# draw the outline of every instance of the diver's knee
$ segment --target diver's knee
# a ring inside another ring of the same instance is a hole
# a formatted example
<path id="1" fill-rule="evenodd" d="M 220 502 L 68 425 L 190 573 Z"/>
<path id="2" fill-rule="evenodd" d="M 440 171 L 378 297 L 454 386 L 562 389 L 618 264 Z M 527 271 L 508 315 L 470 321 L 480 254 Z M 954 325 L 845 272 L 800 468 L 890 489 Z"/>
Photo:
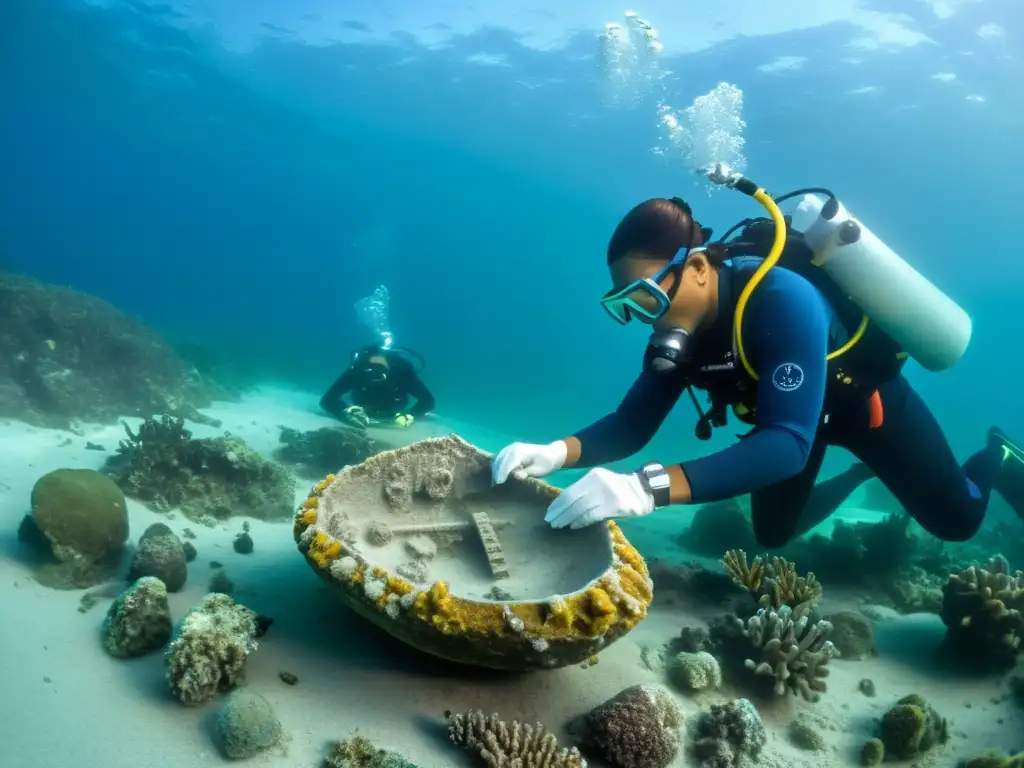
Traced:
<path id="1" fill-rule="evenodd" d="M 967 507 L 950 508 L 950 514 L 935 533 L 942 540 L 950 542 L 965 542 L 973 538 L 979 530 L 984 520 L 984 508 L 980 505 L 975 504 Z"/>
<path id="2" fill-rule="evenodd" d="M 777 526 L 768 525 L 761 527 L 755 527 L 754 534 L 756 540 L 760 547 L 771 550 L 781 548 L 787 544 L 792 540 L 793 536 Z"/>

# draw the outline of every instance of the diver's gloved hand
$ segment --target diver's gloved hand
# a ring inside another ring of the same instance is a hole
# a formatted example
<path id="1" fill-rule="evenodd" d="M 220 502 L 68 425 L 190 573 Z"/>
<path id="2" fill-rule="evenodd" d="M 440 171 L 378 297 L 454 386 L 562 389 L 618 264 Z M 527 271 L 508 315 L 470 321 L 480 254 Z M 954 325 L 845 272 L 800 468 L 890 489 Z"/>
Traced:
<path id="1" fill-rule="evenodd" d="M 530 477 L 544 477 L 562 468 L 567 458 L 567 447 L 564 441 L 559 440 L 546 445 L 522 443 L 514 443 L 501 450 L 492 461 L 492 481 L 495 485 L 505 483 L 511 474 L 517 478 Z"/>
<path id="2" fill-rule="evenodd" d="M 393 425 L 403 428 L 409 427 L 414 423 L 415 419 L 411 414 L 397 414 L 393 420 Z"/>
<path id="3" fill-rule="evenodd" d="M 616 473 L 603 468 L 594 468 L 582 478 L 565 489 L 549 507 L 544 520 L 554 528 L 581 528 L 603 521 L 616 518 L 645 516 L 654 510 L 654 499 L 645 489 L 637 475 Z"/>
<path id="4" fill-rule="evenodd" d="M 364 409 L 359 406 L 353 405 L 344 409 L 343 414 L 343 418 L 347 421 L 355 425 L 363 427 L 369 426 L 370 420 Z"/>

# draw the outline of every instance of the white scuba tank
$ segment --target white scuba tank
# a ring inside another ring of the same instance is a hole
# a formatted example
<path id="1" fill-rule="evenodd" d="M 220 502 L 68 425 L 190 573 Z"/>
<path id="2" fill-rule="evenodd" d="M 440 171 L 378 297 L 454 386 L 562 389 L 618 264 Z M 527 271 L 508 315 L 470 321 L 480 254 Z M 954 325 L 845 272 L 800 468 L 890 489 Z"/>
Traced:
<path id="1" fill-rule="evenodd" d="M 850 213 L 838 200 L 828 206 L 818 195 L 805 195 L 792 217 L 792 227 L 803 234 L 815 257 L 815 262 L 877 326 L 897 342 L 908 355 L 928 371 L 943 371 L 961 360 L 971 338 L 972 322 L 967 313 L 907 263 Z"/>

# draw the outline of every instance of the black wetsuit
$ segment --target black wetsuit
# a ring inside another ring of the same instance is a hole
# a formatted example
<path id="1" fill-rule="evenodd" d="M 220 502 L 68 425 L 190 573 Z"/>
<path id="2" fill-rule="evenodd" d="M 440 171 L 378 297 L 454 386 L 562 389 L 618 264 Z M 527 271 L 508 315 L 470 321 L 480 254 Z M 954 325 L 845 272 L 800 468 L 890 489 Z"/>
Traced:
<path id="1" fill-rule="evenodd" d="M 744 319 L 744 349 L 759 378 L 756 383 L 734 357 L 732 331 L 736 299 L 761 259 L 740 258 L 720 269 L 718 320 L 692 339 L 692 355 L 686 369 L 667 374 L 644 369 L 616 411 L 576 434 L 582 446 L 580 466 L 595 466 L 624 458 L 641 450 L 652 438 L 688 384 L 709 393 L 713 407 L 744 410 L 753 430 L 731 447 L 681 465 L 690 485 L 693 503 L 699 504 L 751 493 L 754 532 L 761 546 L 778 547 L 825 520 L 863 482 L 875 474 L 925 530 L 944 540 L 963 541 L 975 535 L 1000 474 L 1002 446 L 992 441 L 960 467 L 935 417 L 903 376 L 896 355 L 871 353 L 865 340 L 830 364 L 825 353 L 840 346 L 850 333 L 833 306 L 805 277 L 778 267 L 770 271 L 749 300 Z M 833 479 L 814 485 L 828 445 L 843 446 L 862 462 Z M 1022 499 L 1006 498 L 1012 506 L 1021 506 Z"/>
<path id="2" fill-rule="evenodd" d="M 344 411 L 351 405 L 361 406 L 370 418 L 381 420 L 389 420 L 400 414 L 408 413 L 416 418 L 434 410 L 436 400 L 421 380 L 412 364 L 399 354 L 391 352 L 373 353 L 385 357 L 389 365 L 385 366 L 368 362 L 370 355 L 364 352 L 360 354 L 356 361 L 339 376 L 320 400 L 320 407 L 337 418 L 344 418 Z M 351 403 L 345 402 L 344 395 L 351 393 Z M 408 409 L 410 397 L 415 398 L 415 404 Z"/>

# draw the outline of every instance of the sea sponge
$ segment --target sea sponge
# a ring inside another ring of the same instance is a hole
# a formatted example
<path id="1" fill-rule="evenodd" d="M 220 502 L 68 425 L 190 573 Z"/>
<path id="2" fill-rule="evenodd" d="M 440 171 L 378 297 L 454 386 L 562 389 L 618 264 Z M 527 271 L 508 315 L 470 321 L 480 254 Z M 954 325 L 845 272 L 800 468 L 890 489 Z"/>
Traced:
<path id="1" fill-rule="evenodd" d="M 746 659 L 743 664 L 758 675 L 772 676 L 775 680 L 773 691 L 777 697 L 791 691 L 810 701 L 816 701 L 827 688 L 824 678 L 829 674 L 828 661 L 839 653 L 828 639 L 833 625 L 823 620 L 810 624 L 807 615 L 797 616 L 797 611 L 784 604 L 778 611 L 761 609 L 745 623 L 738 619 L 734 620 L 755 649 L 759 650 L 760 660 Z"/>
<path id="2" fill-rule="evenodd" d="M 220 749 L 227 758 L 236 760 L 249 758 L 277 744 L 283 735 L 281 725 L 269 702 L 261 695 L 246 688 L 242 688 L 231 692 L 216 714 L 215 721 L 215 731 Z"/>
<path id="3" fill-rule="evenodd" d="M 545 729 L 542 724 L 530 725 L 514 721 L 507 723 L 499 719 L 498 714 L 487 716 L 478 710 L 459 714 L 447 713 L 449 737 L 454 744 L 477 754 L 488 768 L 586 768 L 586 762 L 575 747 L 566 749 L 559 746 L 556 737 Z"/>
<path id="4" fill-rule="evenodd" d="M 244 667 L 248 654 L 256 649 L 259 630 L 256 614 L 224 594 L 214 593 L 206 596 L 181 619 L 166 655 L 166 678 L 174 696 L 184 705 L 194 705 L 213 698 L 218 692 L 229 690 L 244 682 Z"/>
<path id="5" fill-rule="evenodd" d="M 665 768 L 676 758 L 681 745 L 680 729 L 683 723 L 683 716 L 670 693 L 660 686 L 647 684 L 629 687 L 588 713 L 584 718 L 582 745 L 585 752 L 601 759 L 614 768 Z"/>
<path id="6" fill-rule="evenodd" d="M 910 760 L 936 746 L 947 743 L 949 736 L 948 724 L 919 694 L 910 694 L 900 700 L 883 715 L 880 726 L 880 738 L 885 747 L 886 759 Z"/>
<path id="7" fill-rule="evenodd" d="M 767 733 L 756 707 L 748 699 L 742 698 L 727 703 L 711 705 L 708 711 L 702 712 L 696 721 L 693 736 L 693 751 L 700 763 L 701 768 L 732 768 L 749 762 L 755 765 L 767 741 Z"/>
<path id="8" fill-rule="evenodd" d="M 113 656 L 120 658 L 128 658 L 140 656 L 163 646 L 170 640 L 173 628 L 168 601 L 167 590 L 163 582 L 153 577 L 144 577 L 139 579 L 117 597 L 107 611 L 102 631 L 104 648 Z"/>
<path id="9" fill-rule="evenodd" d="M 682 652 L 677 654 L 667 665 L 667 673 L 669 681 L 678 689 L 689 692 L 718 688 L 722 682 L 721 670 L 715 657 L 706 652 L 699 651 L 694 653 Z"/>
<path id="10" fill-rule="evenodd" d="M 132 558 L 127 577 L 130 582 L 146 576 L 156 577 L 164 583 L 168 592 L 179 592 L 187 580 L 187 556 L 181 539 L 164 523 L 154 523 L 147 528 L 140 538 L 137 550 Z"/>
<path id="11" fill-rule="evenodd" d="M 940 615 L 947 628 L 946 643 L 963 659 L 1000 667 L 1011 667 L 1020 651 L 1021 639 L 1024 634 L 1024 572 L 1016 571 L 1012 576 L 1006 559 L 998 556 L 991 559 L 986 568 L 970 567 L 956 574 L 950 575 L 944 588 Z"/>

